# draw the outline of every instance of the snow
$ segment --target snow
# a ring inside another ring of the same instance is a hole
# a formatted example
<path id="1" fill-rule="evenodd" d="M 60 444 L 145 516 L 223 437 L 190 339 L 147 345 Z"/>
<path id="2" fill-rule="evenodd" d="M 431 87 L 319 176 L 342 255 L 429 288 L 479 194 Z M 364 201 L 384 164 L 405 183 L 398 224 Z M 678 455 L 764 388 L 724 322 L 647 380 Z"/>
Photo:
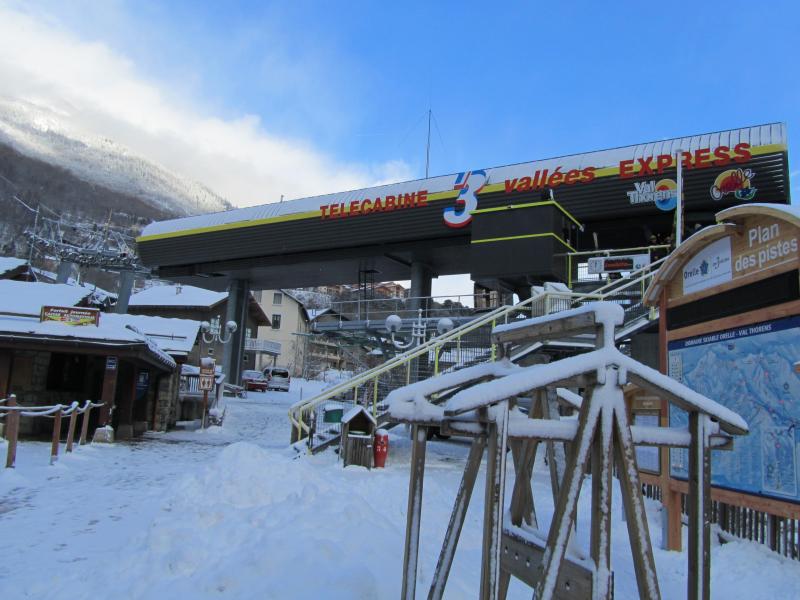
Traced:
<path id="1" fill-rule="evenodd" d="M 134 326 L 129 326 L 131 321 L 135 322 L 139 319 L 131 319 L 132 315 L 122 315 L 101 313 L 99 325 L 76 326 L 53 321 L 40 322 L 38 317 L 10 316 L 0 315 L 0 336 L 16 335 L 20 337 L 34 336 L 42 338 L 68 338 L 89 343 L 101 343 L 105 345 L 116 345 L 145 344 L 168 368 L 175 368 L 175 362 L 165 349 L 177 347 L 182 349 L 187 343 L 175 337 L 150 338 Z M 184 321 L 176 319 L 161 319 L 165 321 Z M 166 348 L 162 350 L 160 343 Z M 190 320 L 188 323 L 197 323 Z M 179 350 L 176 354 L 183 353 Z"/>
<path id="2" fill-rule="evenodd" d="M 359 414 L 364 414 L 373 424 L 377 424 L 375 419 L 369 411 L 362 406 L 354 406 L 343 415 L 341 419 L 342 424 L 348 423 Z"/>
<path id="3" fill-rule="evenodd" d="M 107 322 L 133 326 L 157 344 L 160 349 L 171 355 L 188 355 L 192 350 L 200 328 L 200 322 L 195 320 L 128 314 L 102 313 L 100 319 L 102 325 Z"/>
<path id="4" fill-rule="evenodd" d="M 746 432 L 748 427 L 744 419 L 735 412 L 691 389 L 675 380 L 624 355 L 611 345 L 601 349 L 567 358 L 551 363 L 522 368 L 516 372 L 492 381 L 481 383 L 460 391 L 448 400 L 445 409 L 454 413 L 472 410 L 564 380 L 568 379 L 577 375 L 602 369 L 606 365 L 617 365 L 623 378 L 626 371 L 633 373 L 679 398 L 715 419 Z M 424 381 L 414 385 L 425 384 Z"/>
<path id="5" fill-rule="evenodd" d="M 143 442 L 81 446 L 49 467 L 49 442 L 20 441 L 16 469 L 0 471 L 0 525 L 7 559 L 0 568 L 0 597 L 45 600 L 104 598 L 113 593 L 134 600 L 170 598 L 214 599 L 289 598 L 305 600 L 394 599 L 400 595 L 411 444 L 403 428 L 392 428 L 386 469 L 342 468 L 333 451 L 311 456 L 288 449 L 286 411 L 291 403 L 322 391 L 323 383 L 294 380 L 291 392 L 248 393 L 248 399 L 227 399 L 227 415 L 222 428 L 147 435 Z M 755 543 L 738 540 L 720 546 L 712 534 L 711 581 L 714 597 L 759 599 L 795 598 L 800 582 L 800 563 L 784 558 Z M 426 595 L 470 446 L 455 437 L 450 442 L 428 442 L 417 597 Z M 479 586 L 485 476 L 480 470 L 447 586 L 445 598 L 475 598 Z M 638 598 L 626 526 L 615 517 L 610 533 L 616 598 Z M 676 600 L 686 597 L 687 552 L 668 552 L 653 545 L 663 599 Z M 533 487 L 539 525 L 546 531 L 553 513 L 549 474 L 541 447 L 535 466 Z M 591 481 L 587 477 L 580 496 L 575 544 L 580 548 L 589 548 Z M 650 531 L 659 531 L 660 504 L 646 499 Z M 531 589 L 512 579 L 508 600 L 531 599 Z M 612 489 L 615 516 L 621 503 L 617 484 Z M 511 492 L 514 477 L 508 476 L 507 495 Z"/>
<path id="6" fill-rule="evenodd" d="M 188 285 L 154 285 L 131 296 L 128 306 L 149 306 L 198 307 L 209 308 L 227 299 L 228 292 L 216 292 Z"/>
<path id="7" fill-rule="evenodd" d="M 561 320 L 567 318 L 591 313 L 595 314 L 595 322 L 604 326 L 607 331 L 613 331 L 614 327 L 624 324 L 624 310 L 620 305 L 610 302 L 590 302 L 579 307 L 529 319 L 519 320 L 515 322 L 494 327 L 492 333 L 498 334 L 532 326 Z"/>
<path id="8" fill-rule="evenodd" d="M 51 284 L 39 282 L 27 282 L 7 280 L 0 280 L 0 314 L 28 315 L 39 316 L 42 306 L 76 306 L 93 293 L 91 289 L 62 284 Z"/>
<path id="9" fill-rule="evenodd" d="M 0 278 L 7 273 L 16 269 L 23 265 L 27 264 L 27 260 L 11 257 L 0 256 Z"/>
<path id="10" fill-rule="evenodd" d="M 582 405 L 583 399 L 580 395 L 566 388 L 559 387 L 556 390 L 558 398 L 569 404 L 574 408 L 578 408 Z"/>
<path id="11" fill-rule="evenodd" d="M 478 384 L 459 392 L 449 399 L 446 405 L 448 411 L 460 412 L 471 410 L 515 396 L 526 393 L 534 389 L 544 387 L 558 381 L 580 374 L 594 371 L 599 364 L 605 364 L 604 360 L 607 356 L 604 349 L 574 356 L 552 363 L 521 368 L 517 372 L 495 380 Z"/>

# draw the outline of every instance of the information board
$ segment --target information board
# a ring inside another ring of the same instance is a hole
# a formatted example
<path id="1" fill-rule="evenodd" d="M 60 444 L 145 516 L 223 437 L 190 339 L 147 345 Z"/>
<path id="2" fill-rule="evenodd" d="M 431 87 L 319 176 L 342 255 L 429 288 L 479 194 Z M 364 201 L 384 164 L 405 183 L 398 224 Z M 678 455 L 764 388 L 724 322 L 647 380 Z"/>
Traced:
<path id="1" fill-rule="evenodd" d="M 669 373 L 671 377 L 740 414 L 750 426 L 750 435 L 735 438 L 733 451 L 712 451 L 712 485 L 791 501 L 800 502 L 800 482 L 798 475 L 800 452 L 800 376 L 795 365 L 800 361 L 800 317 L 790 317 L 712 333 L 669 343 Z M 688 449 L 672 449 L 671 454 L 671 474 L 680 478 L 688 478 Z M 688 423 L 687 413 L 671 406 L 670 425 L 674 427 L 686 427 Z"/>

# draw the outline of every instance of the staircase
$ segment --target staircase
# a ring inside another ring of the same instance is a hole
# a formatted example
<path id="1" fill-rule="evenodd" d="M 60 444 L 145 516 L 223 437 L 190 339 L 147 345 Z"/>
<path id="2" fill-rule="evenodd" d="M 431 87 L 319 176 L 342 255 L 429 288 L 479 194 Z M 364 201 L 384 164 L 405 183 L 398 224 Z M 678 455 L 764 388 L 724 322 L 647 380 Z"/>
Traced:
<path id="1" fill-rule="evenodd" d="M 358 404 L 369 408 L 381 427 L 387 424 L 385 398 L 390 391 L 416 381 L 475 364 L 496 359 L 497 349 L 490 341 L 491 330 L 497 325 L 558 312 L 596 301 L 610 301 L 622 305 L 625 312 L 625 323 L 617 331 L 617 340 L 628 338 L 658 318 L 658 311 L 642 306 L 644 292 L 661 263 L 661 259 L 633 273 L 628 277 L 614 281 L 588 293 L 577 293 L 564 289 L 536 288 L 531 298 L 510 306 L 501 306 L 407 351 L 330 388 L 315 396 L 291 405 L 289 412 L 293 442 L 304 440 L 310 452 L 317 452 L 338 442 L 341 432 L 339 419 L 343 413 Z M 546 346 L 572 353 L 579 352 L 593 347 L 595 338 L 576 336 L 568 339 L 553 340 L 530 347 L 515 350 L 511 360 L 518 360 Z"/>

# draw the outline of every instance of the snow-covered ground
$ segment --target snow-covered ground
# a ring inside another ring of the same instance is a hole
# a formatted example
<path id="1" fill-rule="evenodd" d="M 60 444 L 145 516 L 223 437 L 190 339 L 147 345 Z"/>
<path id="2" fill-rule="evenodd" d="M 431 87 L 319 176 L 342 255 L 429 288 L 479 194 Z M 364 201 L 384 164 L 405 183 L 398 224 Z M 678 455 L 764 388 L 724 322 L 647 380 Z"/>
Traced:
<path id="1" fill-rule="evenodd" d="M 309 599 L 398 598 L 400 591 L 410 445 L 401 427 L 392 431 L 387 469 L 341 468 L 332 450 L 317 456 L 299 456 L 287 448 L 289 433 L 286 414 L 291 403 L 318 390 L 325 384 L 293 380 L 291 392 L 250 393 L 247 399 L 227 400 L 227 418 L 222 428 L 148 435 L 144 440 L 125 444 L 85 446 L 48 467 L 49 444 L 23 441 L 18 450 L 17 469 L 0 471 L 0 535 L 5 551 L 0 566 L 0 598 L 188 598 L 305 598 Z M 800 563 L 781 558 L 756 544 L 738 541 L 712 548 L 712 594 L 719 598 L 792 598 L 800 591 Z M 468 450 L 466 441 L 453 440 L 429 443 L 425 487 L 418 595 L 425 597 Z M 447 598 L 476 598 L 480 569 L 483 481 L 480 475 L 448 585 Z M 619 518 L 619 499 L 615 497 L 613 561 L 617 599 L 637 597 L 625 525 Z M 685 598 L 686 554 L 654 550 L 663 598 Z M 534 487 L 539 521 L 547 523 L 552 515 L 548 472 L 537 464 Z M 589 491 L 585 486 L 579 510 L 578 545 L 587 548 Z M 508 598 L 531 598 L 531 590 L 514 580 Z M 651 531 L 655 541 L 659 539 L 657 504 L 649 503 Z"/>

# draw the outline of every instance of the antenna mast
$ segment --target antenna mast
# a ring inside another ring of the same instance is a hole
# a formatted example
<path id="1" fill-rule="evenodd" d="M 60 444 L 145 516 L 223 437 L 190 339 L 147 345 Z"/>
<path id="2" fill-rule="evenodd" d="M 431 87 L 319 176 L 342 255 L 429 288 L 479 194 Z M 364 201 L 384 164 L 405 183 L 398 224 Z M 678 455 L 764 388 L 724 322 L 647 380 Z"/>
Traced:
<path id="1" fill-rule="evenodd" d="M 429 107 L 428 116 L 428 128 L 427 133 L 426 156 L 426 164 L 425 177 L 428 178 L 429 174 L 430 149 L 431 122 L 431 115 L 432 111 Z"/>

